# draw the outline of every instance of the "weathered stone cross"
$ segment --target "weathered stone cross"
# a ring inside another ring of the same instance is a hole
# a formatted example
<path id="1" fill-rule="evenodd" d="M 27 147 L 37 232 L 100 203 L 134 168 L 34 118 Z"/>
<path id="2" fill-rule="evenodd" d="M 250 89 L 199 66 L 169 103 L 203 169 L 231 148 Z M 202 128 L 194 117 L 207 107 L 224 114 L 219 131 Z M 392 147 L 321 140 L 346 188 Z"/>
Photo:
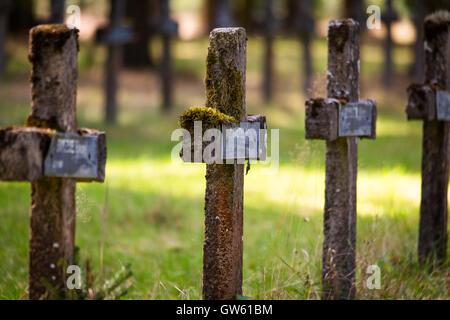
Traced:
<path id="1" fill-rule="evenodd" d="M 77 129 L 76 116 L 76 98 L 78 71 L 78 31 L 62 25 L 42 25 L 31 29 L 29 57 L 32 63 L 31 86 L 32 99 L 31 112 L 26 121 L 26 127 L 9 127 L 0 129 L 0 180 L 9 181 L 31 181 L 31 215 L 29 253 L 29 299 L 51 298 L 46 294 L 45 283 L 49 284 L 61 294 L 65 293 L 65 266 L 73 264 L 75 228 L 75 195 L 76 181 L 103 181 L 106 158 L 106 142 L 104 132 L 88 129 Z"/>
<path id="2" fill-rule="evenodd" d="M 130 28 L 121 26 L 121 20 L 123 16 L 125 4 L 123 0 L 110 0 L 109 25 L 105 28 L 97 29 L 96 40 L 99 43 L 107 45 L 108 54 L 105 65 L 105 117 L 107 122 L 111 124 L 116 123 L 117 113 L 117 94 L 119 90 L 119 83 L 118 79 L 122 63 L 123 45 L 132 41 L 133 37 L 132 31 Z"/>
<path id="3" fill-rule="evenodd" d="M 328 50 L 327 99 L 309 99 L 306 103 L 306 111 L 305 126 L 307 139 L 326 139 L 326 181 L 324 219 L 323 272 L 323 299 L 350 299 L 354 297 L 355 289 L 356 250 L 356 192 L 357 170 L 357 147 L 358 137 L 375 138 L 376 112 L 376 106 L 374 101 L 370 100 L 359 101 L 359 24 L 351 19 L 331 21 L 328 26 Z"/>
<path id="4" fill-rule="evenodd" d="M 159 72 L 161 77 L 162 103 L 163 110 L 167 111 L 172 107 L 173 95 L 173 74 L 171 44 L 172 39 L 178 35 L 178 23 L 170 18 L 170 11 L 169 0 L 161 0 L 159 3 L 160 17 L 159 21 L 150 21 L 149 27 L 149 35 L 160 35 L 162 40 L 162 50 L 161 63 Z"/>
<path id="5" fill-rule="evenodd" d="M 423 119 L 422 178 L 418 252 L 419 260 L 422 264 L 429 258 L 436 258 L 441 261 L 445 261 L 447 241 L 447 201 L 449 158 L 449 132 L 450 110 L 450 14 L 441 12 L 427 17 L 424 24 L 425 84 L 412 84 L 408 89 L 408 102 L 406 111 L 408 119 Z"/>
<path id="6" fill-rule="evenodd" d="M 206 91 L 207 98 L 206 107 L 197 107 L 187 110 L 180 118 L 180 125 L 186 130 L 187 136 L 183 136 L 183 160 L 187 162 L 206 162 L 205 227 L 205 235 L 203 255 L 203 299 L 235 299 L 242 294 L 243 217 L 243 198 L 244 164 L 245 159 L 264 160 L 266 154 L 265 117 L 260 115 L 246 116 L 245 94 L 246 64 L 246 33 L 244 28 L 217 28 L 210 33 L 210 43 L 207 60 Z M 208 149 L 205 141 L 212 141 L 218 143 L 214 159 L 209 160 L 202 157 Z M 216 128 L 216 135 L 206 138 L 208 129 Z M 194 136 L 193 144 L 188 137 Z M 242 134 L 234 136 L 240 129 Z M 202 140 L 202 132 L 206 133 Z"/>

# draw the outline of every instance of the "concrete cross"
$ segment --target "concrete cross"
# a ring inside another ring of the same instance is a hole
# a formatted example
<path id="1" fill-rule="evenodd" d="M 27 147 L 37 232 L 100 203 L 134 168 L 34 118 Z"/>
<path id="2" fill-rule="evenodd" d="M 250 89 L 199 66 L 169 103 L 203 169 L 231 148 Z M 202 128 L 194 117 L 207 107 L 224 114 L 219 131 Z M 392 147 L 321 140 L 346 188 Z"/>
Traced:
<path id="1" fill-rule="evenodd" d="M 210 33 L 210 43 L 207 60 L 206 91 L 207 98 L 206 107 L 195 107 L 187 110 L 180 118 L 180 124 L 194 140 L 193 144 L 185 135 L 183 139 L 183 160 L 187 162 L 206 162 L 205 227 L 205 236 L 203 254 L 203 299 L 235 299 L 242 294 L 243 217 L 243 199 L 244 163 L 246 159 L 264 160 L 266 153 L 266 117 L 259 115 L 246 115 L 245 94 L 246 72 L 246 33 L 244 28 L 217 28 Z M 204 141 L 211 141 L 218 144 L 213 162 L 202 157 L 208 149 Z M 208 129 L 217 129 L 215 136 L 206 138 Z"/>
<path id="2" fill-rule="evenodd" d="M 445 261 L 447 241 L 447 201 L 449 158 L 449 133 L 450 109 L 450 14 L 441 12 L 429 16 L 425 19 L 424 26 L 425 84 L 412 84 L 408 89 L 408 102 L 406 111 L 408 120 L 423 119 L 422 165 L 422 176 L 419 237 L 418 250 L 419 262 L 424 263 L 430 258 L 436 258 L 441 261 Z"/>
<path id="3" fill-rule="evenodd" d="M 109 25 L 105 28 L 97 29 L 96 40 L 99 43 L 107 45 L 108 50 L 108 54 L 105 66 L 105 118 L 108 123 L 113 124 L 117 122 L 117 95 L 119 88 L 118 78 L 122 63 L 123 45 L 132 41 L 133 39 L 133 34 L 131 29 L 121 25 L 121 21 L 124 13 L 124 0 L 110 0 Z"/>
<path id="4" fill-rule="evenodd" d="M 78 31 L 65 25 L 41 25 L 31 29 L 29 57 L 32 63 L 31 86 L 32 101 L 31 106 L 31 113 L 27 118 L 25 127 L 15 126 L 0 129 L 0 181 L 31 181 L 31 213 L 29 255 L 29 299 L 51 298 L 46 293 L 46 284 L 51 284 L 62 296 L 65 291 L 65 266 L 73 264 L 74 239 L 75 235 L 75 193 L 76 181 L 103 181 L 106 158 L 106 140 L 105 133 L 90 129 L 77 129 L 76 116 L 76 100 L 78 69 Z"/>
<path id="5" fill-rule="evenodd" d="M 303 51 L 303 56 L 302 72 L 304 77 L 303 90 L 304 94 L 308 94 L 311 87 L 313 70 L 312 69 L 311 43 L 313 40 L 315 28 L 315 22 L 313 14 L 313 0 L 290 0 L 288 3 L 288 9 L 289 11 L 287 21 L 289 28 L 299 37 Z"/>
<path id="6" fill-rule="evenodd" d="M 359 24 L 351 19 L 331 21 L 328 26 L 328 49 L 327 98 L 309 99 L 306 103 L 306 111 L 305 126 L 307 139 L 326 139 L 326 179 L 324 221 L 323 266 L 323 299 L 350 299 L 354 297 L 355 291 L 356 247 L 356 192 L 357 170 L 357 147 L 358 137 L 375 138 L 376 116 L 376 103 L 371 100 L 359 101 L 359 39 L 360 33 Z"/>
<path id="7" fill-rule="evenodd" d="M 162 104 L 163 110 L 168 111 L 172 106 L 173 90 L 172 86 L 173 80 L 171 45 L 172 38 L 177 36 L 178 32 L 178 23 L 170 18 L 170 11 L 169 0 L 159 0 L 160 18 L 158 21 L 150 22 L 149 27 L 149 35 L 160 35 L 162 39 L 162 47 L 163 49 L 160 70 L 162 94 L 163 101 Z"/>
<path id="8" fill-rule="evenodd" d="M 393 48 L 392 33 L 392 23 L 398 20 L 398 15 L 397 11 L 393 7 L 393 0 L 386 0 L 386 10 L 382 15 L 382 19 L 385 25 L 386 29 L 386 37 L 384 42 L 384 46 L 385 62 L 383 76 L 383 86 L 388 89 L 392 86 L 393 69 L 392 54 Z"/>

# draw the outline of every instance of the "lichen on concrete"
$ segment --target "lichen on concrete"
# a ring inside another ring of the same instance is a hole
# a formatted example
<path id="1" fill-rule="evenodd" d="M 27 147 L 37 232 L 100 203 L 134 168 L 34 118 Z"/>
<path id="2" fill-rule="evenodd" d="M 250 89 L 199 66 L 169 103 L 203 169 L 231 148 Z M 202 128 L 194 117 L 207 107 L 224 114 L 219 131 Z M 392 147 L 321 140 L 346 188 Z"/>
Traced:
<path id="1" fill-rule="evenodd" d="M 425 23 L 447 24 L 450 24 L 450 12 L 445 10 L 439 10 L 429 15 L 425 18 Z"/>
<path id="2" fill-rule="evenodd" d="M 210 45 L 206 61 L 207 67 L 207 72 L 205 80 L 206 90 L 206 107 L 216 108 L 221 112 L 240 120 L 245 116 L 245 59 L 246 43 L 245 30 L 242 28 L 219 28 L 212 31 L 210 37 Z"/>
<path id="3" fill-rule="evenodd" d="M 43 48 L 47 46 L 51 46 L 57 51 L 61 52 L 63 47 L 73 34 L 75 34 L 78 40 L 78 29 L 72 29 L 63 24 L 50 24 L 46 25 L 40 25 L 35 27 L 30 30 L 30 44 L 29 61 L 33 63 L 37 61 L 41 58 L 41 53 Z"/>
<path id="4" fill-rule="evenodd" d="M 193 127 L 195 121 L 202 121 L 203 128 L 220 128 L 222 124 L 229 123 L 235 123 L 239 121 L 236 119 L 221 112 L 217 109 L 209 107 L 204 107 L 196 106 L 188 109 L 179 117 L 179 125 L 183 128 L 189 130 Z"/>

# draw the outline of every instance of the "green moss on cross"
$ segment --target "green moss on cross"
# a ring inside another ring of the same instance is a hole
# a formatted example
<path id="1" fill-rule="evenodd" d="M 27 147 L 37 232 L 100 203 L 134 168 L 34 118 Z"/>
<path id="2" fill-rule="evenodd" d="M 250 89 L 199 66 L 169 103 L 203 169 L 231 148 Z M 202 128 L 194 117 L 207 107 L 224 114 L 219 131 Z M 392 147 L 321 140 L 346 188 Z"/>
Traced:
<path id="1" fill-rule="evenodd" d="M 210 51 L 208 54 L 206 63 L 207 65 L 207 73 L 205 81 L 207 98 L 206 107 L 216 108 L 221 112 L 234 118 L 240 120 L 243 115 L 243 111 L 244 91 L 242 75 L 240 71 L 227 67 L 224 61 L 221 61 L 215 54 Z M 226 73 L 221 76 L 222 77 L 213 76 L 212 73 L 214 69 L 213 65 L 220 62 L 222 72 Z M 226 92 L 227 96 L 222 96 L 217 92 Z M 224 91 L 225 86 L 229 90 Z"/>
<path id="2" fill-rule="evenodd" d="M 39 61 L 41 58 L 42 48 L 49 46 L 54 46 L 55 50 L 62 51 L 63 47 L 71 36 L 71 35 L 75 33 L 78 40 L 78 29 L 74 28 L 70 28 L 63 24 L 50 24 L 46 25 L 40 25 L 35 27 L 30 30 L 31 38 L 29 57 L 29 61 L 33 63 Z"/>
<path id="3" fill-rule="evenodd" d="M 179 125 L 183 128 L 189 130 L 193 127 L 195 121 L 202 121 L 203 128 L 220 128 L 221 125 L 230 122 L 234 123 L 238 122 L 238 120 L 221 112 L 217 109 L 209 107 L 201 107 L 197 106 L 187 109 L 179 118 Z"/>

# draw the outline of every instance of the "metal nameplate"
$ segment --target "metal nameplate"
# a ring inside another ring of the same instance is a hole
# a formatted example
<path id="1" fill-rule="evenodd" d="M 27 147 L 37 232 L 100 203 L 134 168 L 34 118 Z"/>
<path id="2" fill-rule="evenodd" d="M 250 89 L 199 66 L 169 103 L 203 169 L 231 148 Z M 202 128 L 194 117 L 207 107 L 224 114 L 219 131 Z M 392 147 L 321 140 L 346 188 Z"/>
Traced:
<path id="1" fill-rule="evenodd" d="M 450 92 L 448 91 L 438 90 L 436 93 L 436 104 L 437 120 L 444 121 L 450 121 Z"/>
<path id="2" fill-rule="evenodd" d="M 45 176 L 56 177 L 90 179 L 97 179 L 98 170 L 98 135 L 80 135 L 72 133 L 56 133 L 52 138 L 51 144 L 45 160 Z"/>
<path id="3" fill-rule="evenodd" d="M 223 128 L 222 133 L 223 140 L 222 147 L 222 159 L 233 159 L 237 160 L 239 159 L 260 160 L 264 161 L 266 159 L 267 151 L 267 129 L 261 129 L 261 124 L 258 122 L 241 122 L 239 127 L 227 128 Z"/>
<path id="4" fill-rule="evenodd" d="M 339 106 L 339 127 L 338 134 L 340 137 L 353 136 L 370 136 L 372 131 L 373 121 L 373 104 L 367 101 L 362 102 L 354 102 Z"/>

